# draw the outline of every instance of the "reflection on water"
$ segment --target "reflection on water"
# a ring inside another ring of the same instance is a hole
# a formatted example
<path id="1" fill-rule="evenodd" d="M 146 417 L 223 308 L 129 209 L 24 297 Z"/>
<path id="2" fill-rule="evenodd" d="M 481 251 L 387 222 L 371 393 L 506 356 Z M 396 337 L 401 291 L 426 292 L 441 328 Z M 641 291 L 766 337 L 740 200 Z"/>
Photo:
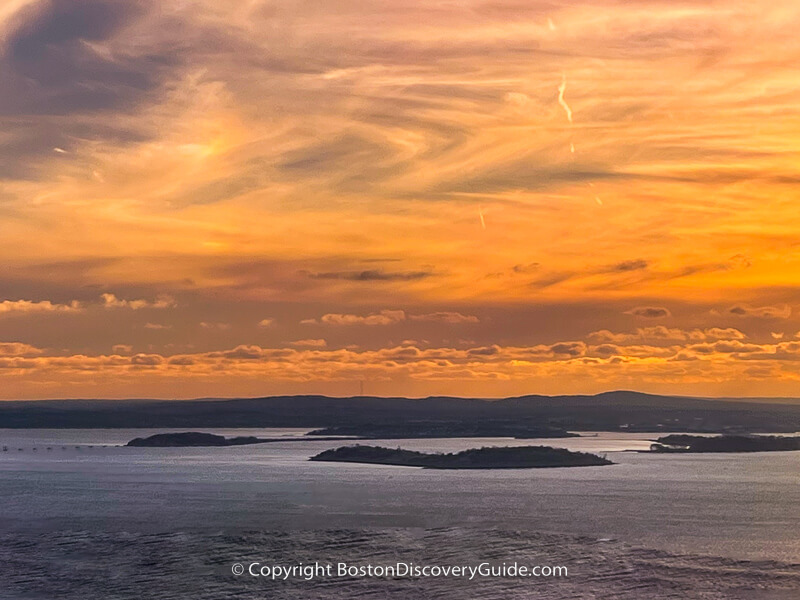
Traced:
<path id="1" fill-rule="evenodd" d="M 218 600 L 225 597 L 243 600 L 324 598 L 348 600 L 355 598 L 404 600 L 430 598 L 453 600 L 565 599 L 662 600 L 795 600 L 800 581 L 799 568 L 771 561 L 749 563 L 723 558 L 675 554 L 633 547 L 620 541 L 515 530 L 440 527 L 431 529 L 397 528 L 326 529 L 309 531 L 251 530 L 235 532 L 176 532 L 153 534 L 133 532 L 64 532 L 27 536 L 0 533 L 0 580 L 4 600 L 31 599 L 105 600 L 119 598 Z M 392 565 L 399 561 L 432 565 L 476 565 L 482 562 L 567 565 L 568 577 L 547 579 L 385 579 L 327 578 L 308 582 L 296 579 L 275 582 L 230 574 L 235 562 L 289 565 L 316 561 L 335 564 L 341 560 L 351 565 Z"/>
<path id="2" fill-rule="evenodd" d="M 309 557 L 347 539 L 352 556 L 366 558 L 411 535 L 427 541 L 406 550 L 411 559 L 418 552 L 461 559 L 479 556 L 486 544 L 502 559 L 518 551 L 539 556 L 563 547 L 567 564 L 582 565 L 582 587 L 536 586 L 543 598 L 592 597 L 578 593 L 589 588 L 598 597 L 780 598 L 787 585 L 797 585 L 800 559 L 800 487 L 797 482 L 800 452 L 720 455 L 653 455 L 624 451 L 648 448 L 653 434 L 600 433 L 590 437 L 540 440 L 474 439 L 383 440 L 369 443 L 426 451 L 457 451 L 482 445 L 544 444 L 607 454 L 614 466 L 544 470 L 436 471 L 402 467 L 308 462 L 309 456 L 342 443 L 304 440 L 228 448 L 123 448 L 116 445 L 149 433 L 142 430 L 0 430 L 0 444 L 11 448 L 0 455 L 0 548 L 5 549 L 0 564 L 14 564 L 16 570 L 0 569 L 0 589 L 39 590 L 25 598 L 82 597 L 53 595 L 45 583 L 48 573 L 27 579 L 23 572 L 44 557 L 69 552 L 71 566 L 51 565 L 69 572 L 94 563 L 95 573 L 125 570 L 152 553 L 170 560 L 174 570 L 193 564 L 194 572 L 163 577 L 152 563 L 128 590 L 132 595 L 145 580 L 163 587 L 161 598 L 181 598 L 188 581 L 199 581 L 192 598 L 221 597 L 223 589 L 242 598 L 262 598 L 267 590 L 238 583 L 214 570 L 227 559 L 271 548 L 267 539 L 291 540 L 285 550 L 294 557 Z M 326 587 L 324 597 L 380 596 L 405 589 L 406 583 L 374 582 Z M 496 582 L 469 590 L 473 597 L 499 597 L 522 590 L 515 584 Z M 214 430 L 222 435 L 301 436 L 306 430 L 252 430 Z M 441 581 L 429 589 L 434 597 L 463 597 L 465 589 Z M 83 585 L 84 598 L 126 597 L 122 591 Z M 303 598 L 310 588 L 294 585 L 270 591 L 270 597 Z M 742 588 L 770 595 L 737 595 Z M 706 591 L 688 596 L 686 589 Z"/>

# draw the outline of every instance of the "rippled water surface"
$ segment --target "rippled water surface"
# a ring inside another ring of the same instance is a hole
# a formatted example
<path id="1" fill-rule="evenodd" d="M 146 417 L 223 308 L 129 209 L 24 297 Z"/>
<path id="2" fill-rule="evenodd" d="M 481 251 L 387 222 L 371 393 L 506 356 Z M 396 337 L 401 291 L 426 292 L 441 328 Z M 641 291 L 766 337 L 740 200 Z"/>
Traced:
<path id="1" fill-rule="evenodd" d="M 453 451 L 484 445 L 547 444 L 607 454 L 614 466 L 561 469 L 448 471 L 383 466 L 308 462 L 309 456 L 342 443 L 298 440 L 231 448 L 127 448 L 117 446 L 152 430 L 0 430 L 0 489 L 0 599 L 88 598 L 447 598 L 799 598 L 800 589 L 800 453 L 705 455 L 648 455 L 625 450 L 647 449 L 650 436 L 618 433 L 557 440 L 464 439 L 441 440 L 384 440 L 376 444 L 420 450 Z M 449 564 L 514 561 L 567 565 L 570 576 L 558 580 L 350 579 L 272 582 L 231 575 L 231 563 L 256 561 L 284 563 L 311 562 L 390 563 L 397 560 Z M 217 430 L 218 434 L 300 437 L 305 430 Z"/>

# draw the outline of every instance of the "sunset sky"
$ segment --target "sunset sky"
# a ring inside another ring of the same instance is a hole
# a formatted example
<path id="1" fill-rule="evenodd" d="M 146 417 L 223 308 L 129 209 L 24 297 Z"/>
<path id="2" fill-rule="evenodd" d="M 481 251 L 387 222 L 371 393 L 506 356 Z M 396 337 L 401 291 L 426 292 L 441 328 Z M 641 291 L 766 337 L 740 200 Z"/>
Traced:
<path id="1" fill-rule="evenodd" d="M 800 396 L 800 4 L 795 0 L 765 2 L 489 0 L 479 1 L 191 1 L 4 0 L 0 16 L 0 398 L 250 396 L 283 393 L 358 394 L 391 395 L 478 395 L 589 393 L 621 388 L 663 393 L 727 396 Z"/>

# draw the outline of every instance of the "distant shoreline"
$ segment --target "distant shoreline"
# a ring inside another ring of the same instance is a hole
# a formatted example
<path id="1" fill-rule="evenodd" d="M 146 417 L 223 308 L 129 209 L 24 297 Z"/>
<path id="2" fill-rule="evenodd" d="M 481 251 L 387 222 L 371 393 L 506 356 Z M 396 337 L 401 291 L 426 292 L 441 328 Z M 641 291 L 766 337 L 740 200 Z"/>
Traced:
<path id="1" fill-rule="evenodd" d="M 658 438 L 651 446 L 650 453 L 744 453 L 790 451 L 800 451 L 800 436 L 735 436 L 731 435 L 715 436 L 701 436 L 682 434 L 675 434 Z"/>
<path id="2" fill-rule="evenodd" d="M 178 433 L 169 433 L 155 434 L 144 438 L 138 437 L 124 444 L 129 447 L 226 447 L 261 444 L 268 443 L 309 441 L 309 437 L 305 436 L 270 438 L 260 438 L 253 436 L 241 436 L 229 438 L 219 435 L 197 432 L 182 432 Z M 349 438 L 335 437 L 315 437 L 314 441 L 342 441 Z"/>
<path id="3" fill-rule="evenodd" d="M 370 397 L 285 396 L 220 400 L 131 401 L 124 400 L 0 402 L 0 428 L 19 429 L 125 429 L 132 428 L 196 430 L 210 428 L 263 428 L 294 427 L 342 432 L 347 428 L 360 428 L 365 438 L 383 435 L 387 428 L 395 430 L 399 436 L 433 437 L 443 427 L 453 430 L 448 435 L 496 436 L 500 434 L 522 438 L 551 436 L 552 432 L 575 431 L 612 431 L 642 433 L 655 433 L 681 431 L 695 433 L 792 433 L 800 431 L 800 404 L 775 404 L 652 395 L 635 392 L 620 391 L 594 395 L 550 396 L 535 395 L 493 400 L 474 398 L 431 397 L 422 399 Z M 402 428 L 413 428 L 407 435 Z"/>
<path id="4" fill-rule="evenodd" d="M 499 437 L 520 439 L 567 438 L 581 436 L 558 427 L 538 426 L 524 423 L 501 421 L 469 422 L 447 421 L 418 421 L 375 424 L 335 426 L 312 430 L 306 435 L 318 439 L 322 436 L 339 436 L 357 439 L 407 439 L 493 437 Z"/>

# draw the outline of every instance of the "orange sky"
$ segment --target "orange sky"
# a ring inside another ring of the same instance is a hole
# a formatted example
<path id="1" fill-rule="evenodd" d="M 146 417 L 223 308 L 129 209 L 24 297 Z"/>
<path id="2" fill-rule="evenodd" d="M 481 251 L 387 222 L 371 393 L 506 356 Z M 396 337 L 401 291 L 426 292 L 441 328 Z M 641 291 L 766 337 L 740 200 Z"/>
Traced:
<path id="1" fill-rule="evenodd" d="M 798 153 L 800 138 L 800 6 L 797 2 L 595 1 L 329 2 L 10 0 L 0 11 L 0 398 L 229 396 L 313 392 L 355 395 L 362 380 L 367 394 L 506 396 L 512 394 L 594 392 L 619 388 L 675 394 L 800 396 L 800 229 Z"/>

